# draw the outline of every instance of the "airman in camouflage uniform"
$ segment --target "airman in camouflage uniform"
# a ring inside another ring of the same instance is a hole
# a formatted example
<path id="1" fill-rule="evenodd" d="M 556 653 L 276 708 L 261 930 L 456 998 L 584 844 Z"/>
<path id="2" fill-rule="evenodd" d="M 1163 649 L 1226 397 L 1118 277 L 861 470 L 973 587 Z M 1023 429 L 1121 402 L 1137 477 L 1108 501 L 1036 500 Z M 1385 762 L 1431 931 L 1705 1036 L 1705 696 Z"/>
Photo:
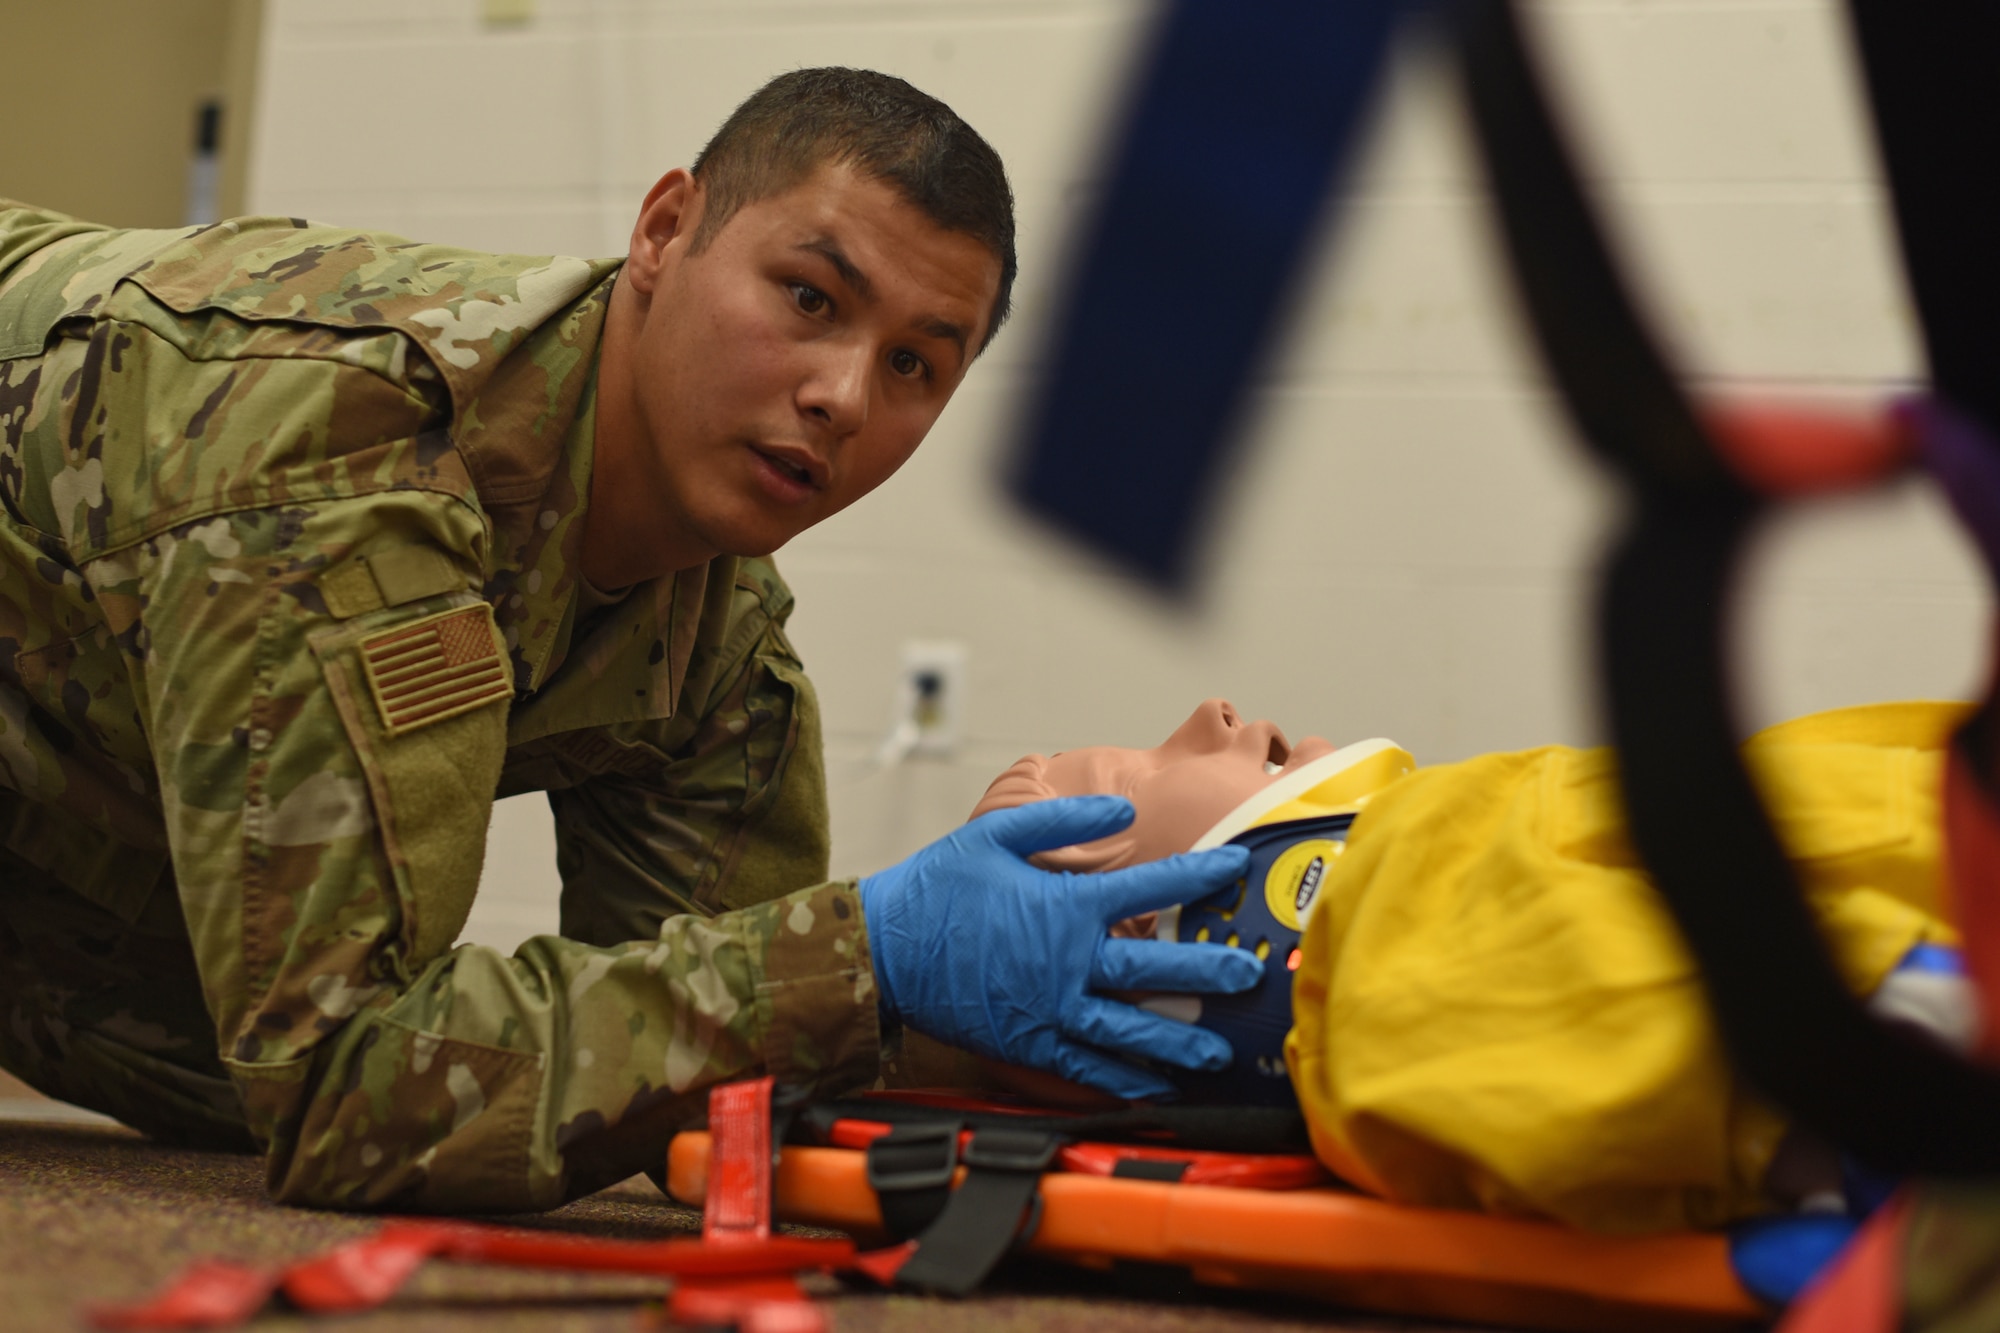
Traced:
<path id="1" fill-rule="evenodd" d="M 1244 871 L 1240 848 L 1080 878 L 1036 868 L 1030 856 L 1129 824 L 1131 804 L 1099 797 L 1001 813 L 858 882 L 826 883 L 825 798 L 814 697 L 782 629 L 791 598 L 763 555 L 874 489 L 912 455 L 1007 312 L 1015 262 L 1013 199 L 997 154 L 947 107 L 890 75 L 825 68 L 780 74 L 736 110 L 690 169 L 669 171 L 644 198 L 622 263 L 484 255 L 270 217 L 169 232 L 117 231 L 0 200 L 0 1063 L 50 1091 L 176 1141 L 260 1146 L 279 1199 L 348 1207 L 517 1209 L 549 1206 L 651 1165 L 717 1081 L 766 1072 L 810 1093 L 872 1078 L 903 1023 L 952 1044 L 1141 1095 L 1169 1086 L 1130 1058 L 1221 1068 L 1228 1043 L 1101 992 L 1246 989 L 1262 966 L 1241 949 L 1109 940 L 1109 921 L 1209 894 Z M 492 799 L 546 789 L 558 821 L 564 931 L 509 956 L 454 944 L 475 893 Z"/>
<path id="2" fill-rule="evenodd" d="M 616 264 L 482 255 L 263 217 L 189 231 L 122 232 L 0 204 L 0 1062 L 42 1089 L 174 1140 L 265 1146 L 276 1196 L 331 1205 L 546 1207 L 645 1165 L 716 1080 L 765 1069 L 806 1085 L 868 1078 L 877 1061 L 874 991 L 854 886 L 825 879 L 826 824 L 814 695 L 782 630 L 791 597 L 769 562 L 723 557 L 607 601 L 581 582 L 575 550 L 591 467 L 595 351 Z M 452 944 L 468 915 L 495 790 L 548 790 L 559 826 L 564 938 L 537 938 L 512 957 Z"/>
<path id="3" fill-rule="evenodd" d="M 944 104 L 885 74 L 831 67 L 780 74 L 738 107 L 690 169 L 669 171 L 644 198 L 622 263 L 484 255 L 269 217 L 181 231 L 117 231 L 0 200 L 0 1062 L 46 1090 L 177 1141 L 261 1146 L 277 1197 L 332 1206 L 510 1210 L 549 1206 L 651 1165 L 717 1081 L 764 1072 L 811 1092 L 871 1078 L 901 1028 L 1137 1097 L 1171 1087 L 1132 1058 L 1214 1070 L 1231 1059 L 1224 1039 L 1105 995 L 1144 990 L 1243 991 L 1263 970 L 1243 949 L 1108 939 L 1111 921 L 1208 895 L 1244 872 L 1242 849 L 1224 848 L 1088 877 L 1038 869 L 1029 857 L 1129 825 L 1131 803 L 1101 796 L 996 813 L 859 882 L 826 883 L 825 798 L 814 697 L 782 629 L 791 597 L 763 555 L 869 492 L 912 455 L 1007 312 L 1015 267 L 1013 200 L 999 156 Z M 558 821 L 564 931 L 507 956 L 453 944 L 469 913 L 495 794 L 546 789 Z"/>

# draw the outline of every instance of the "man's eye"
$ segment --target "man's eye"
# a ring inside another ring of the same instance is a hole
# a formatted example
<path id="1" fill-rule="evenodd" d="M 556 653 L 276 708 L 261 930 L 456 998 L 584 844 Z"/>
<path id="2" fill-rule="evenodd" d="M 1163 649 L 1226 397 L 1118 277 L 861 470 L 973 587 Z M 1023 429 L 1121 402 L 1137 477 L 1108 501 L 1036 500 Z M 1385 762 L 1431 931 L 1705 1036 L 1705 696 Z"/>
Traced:
<path id="1" fill-rule="evenodd" d="M 797 305 L 804 313 L 815 315 L 822 313 L 830 307 L 830 300 L 825 294 L 808 284 L 795 282 L 789 285 Z"/>
<path id="2" fill-rule="evenodd" d="M 928 377 L 929 366 L 921 357 L 905 349 L 900 349 L 891 354 L 891 365 L 896 374 L 907 377 L 918 376 Z"/>

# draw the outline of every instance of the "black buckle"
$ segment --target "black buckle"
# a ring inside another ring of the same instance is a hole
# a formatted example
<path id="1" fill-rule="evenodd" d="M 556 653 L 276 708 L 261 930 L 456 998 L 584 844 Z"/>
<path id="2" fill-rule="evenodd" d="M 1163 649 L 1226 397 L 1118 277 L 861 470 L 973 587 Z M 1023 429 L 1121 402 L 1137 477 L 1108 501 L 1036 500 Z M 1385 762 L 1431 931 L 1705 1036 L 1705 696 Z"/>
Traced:
<path id="1" fill-rule="evenodd" d="M 866 1180 L 876 1194 L 948 1187 L 959 1161 L 958 1142 L 962 1122 L 953 1120 L 943 1123 L 898 1125 L 888 1134 L 871 1141 L 866 1151 Z"/>
<path id="2" fill-rule="evenodd" d="M 1039 1174 L 1045 1171 L 1056 1156 L 1059 1140 L 1045 1131 L 1026 1131 L 984 1126 L 976 1130 L 966 1146 L 960 1159 L 967 1167 Z"/>
<path id="3" fill-rule="evenodd" d="M 984 1126 L 977 1128 L 960 1155 L 968 1173 L 936 1219 L 920 1236 L 916 1252 L 898 1273 L 899 1282 L 916 1288 L 954 1295 L 966 1295 L 983 1281 L 1012 1245 L 1024 1244 L 1041 1223 L 1039 1185 L 1061 1144 L 1057 1136 L 1046 1131 Z"/>

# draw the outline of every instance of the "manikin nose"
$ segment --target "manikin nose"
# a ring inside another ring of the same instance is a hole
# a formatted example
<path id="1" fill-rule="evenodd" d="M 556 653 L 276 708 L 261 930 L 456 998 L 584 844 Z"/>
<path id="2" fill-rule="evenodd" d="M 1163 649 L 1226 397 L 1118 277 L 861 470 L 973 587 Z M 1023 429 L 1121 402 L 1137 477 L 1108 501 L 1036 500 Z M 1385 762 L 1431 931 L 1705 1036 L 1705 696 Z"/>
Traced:
<path id="1" fill-rule="evenodd" d="M 1199 750 L 1226 748 L 1232 741 L 1241 722 L 1232 706 L 1221 699 L 1211 699 L 1200 703 L 1169 740 L 1170 745 L 1176 741 L 1192 745 Z"/>
<path id="2" fill-rule="evenodd" d="M 1263 749 L 1266 753 L 1260 756 L 1268 762 L 1284 763 L 1289 756 L 1290 748 L 1282 733 L 1274 724 L 1262 721 L 1247 725 L 1231 704 L 1224 700 L 1212 699 L 1203 702 L 1177 732 L 1177 736 L 1203 750 L 1221 750 L 1244 746 Z"/>
<path id="3" fill-rule="evenodd" d="M 1283 766 L 1290 759 L 1291 747 L 1281 729 L 1267 719 L 1245 723 L 1230 705 L 1223 703 L 1220 724 L 1227 729 L 1223 732 L 1223 741 L 1230 749 L 1254 752 L 1259 760 L 1269 765 Z"/>

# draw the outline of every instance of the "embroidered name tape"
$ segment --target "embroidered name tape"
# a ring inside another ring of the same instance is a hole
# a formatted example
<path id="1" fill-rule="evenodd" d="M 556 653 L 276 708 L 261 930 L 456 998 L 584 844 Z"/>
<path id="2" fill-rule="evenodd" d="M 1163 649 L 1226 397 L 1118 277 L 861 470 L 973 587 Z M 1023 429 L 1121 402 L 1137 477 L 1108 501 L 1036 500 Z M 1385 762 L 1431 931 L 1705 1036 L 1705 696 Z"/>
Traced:
<path id="1" fill-rule="evenodd" d="M 368 683 L 387 733 L 393 737 L 512 696 L 512 677 L 488 606 L 482 603 L 372 634 L 361 641 L 360 653 Z"/>

